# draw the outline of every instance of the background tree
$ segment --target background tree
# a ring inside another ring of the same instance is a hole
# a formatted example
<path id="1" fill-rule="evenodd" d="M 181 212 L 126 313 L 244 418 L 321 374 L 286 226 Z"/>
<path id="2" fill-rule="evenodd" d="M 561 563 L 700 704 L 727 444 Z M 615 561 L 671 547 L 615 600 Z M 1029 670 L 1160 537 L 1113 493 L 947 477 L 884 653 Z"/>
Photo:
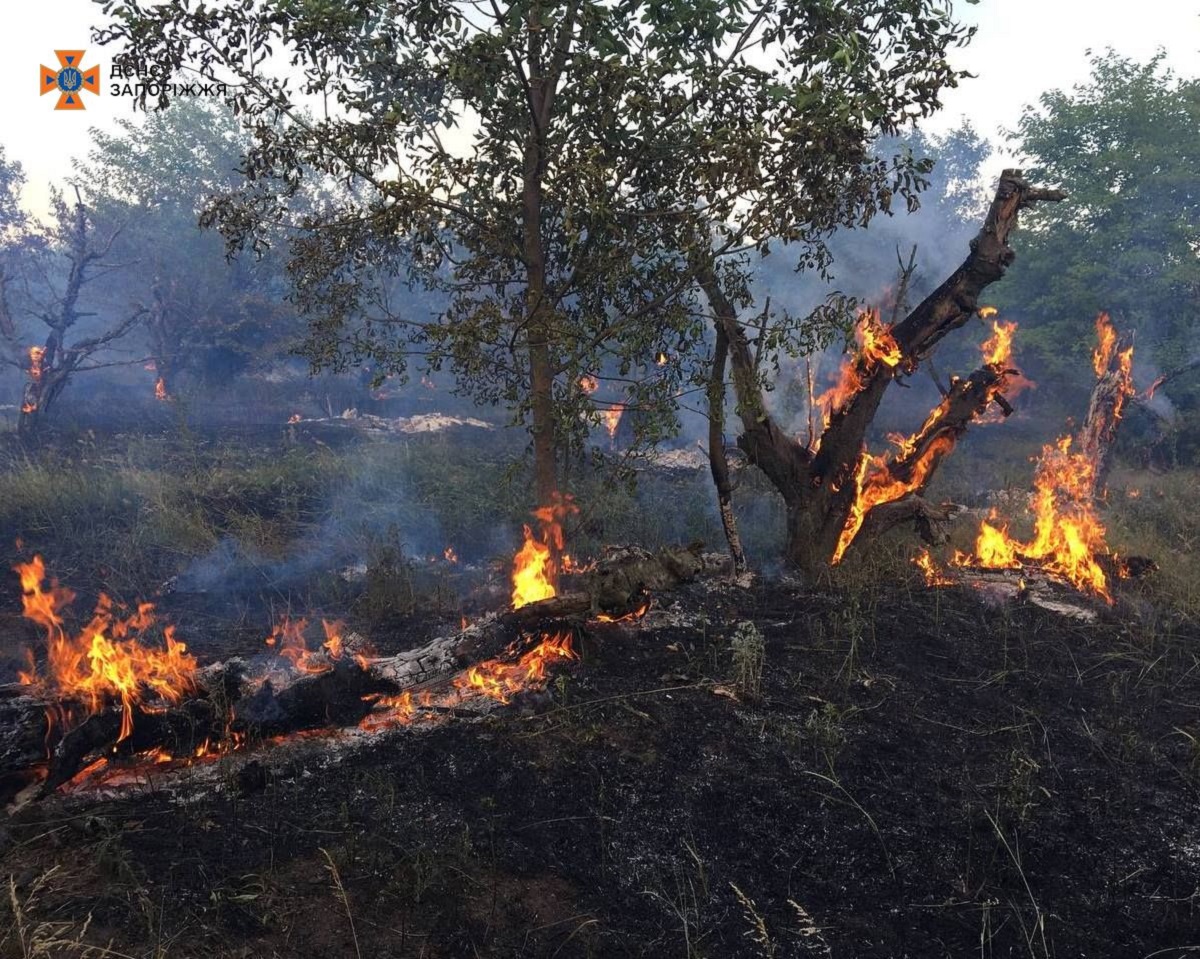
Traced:
<path id="1" fill-rule="evenodd" d="M 199 228 L 199 217 L 210 199 L 234 189 L 242 180 L 238 168 L 248 143 L 230 110 L 195 99 L 177 101 L 170 110 L 148 113 L 140 122 L 120 121 L 117 134 L 93 129 L 93 148 L 77 180 L 100 226 L 122 224 L 111 255 L 132 267 L 109 281 L 112 296 L 145 303 L 146 343 L 162 396 L 175 394 L 179 375 L 188 373 L 210 387 L 281 353 L 296 336 L 294 313 L 283 300 L 288 288 L 280 256 L 226 258 L 220 237 Z"/>
<path id="2" fill-rule="evenodd" d="M 13 322 L 18 333 L 29 324 L 47 330 L 41 344 L 28 347 L 25 386 L 17 430 L 25 437 L 35 436 L 45 418 L 71 379 L 78 373 L 99 367 L 98 355 L 125 336 L 146 313 L 145 307 L 134 303 L 121 318 L 114 320 L 107 317 L 95 321 L 97 311 L 82 308 L 93 304 L 91 285 L 118 266 L 112 259 L 112 250 L 122 227 L 114 226 L 106 233 L 96 234 L 92 214 L 77 191 L 72 205 L 59 192 L 53 195 L 54 218 L 48 226 L 36 225 L 39 235 L 26 238 L 23 245 L 31 252 L 22 259 L 25 293 L 22 313 L 26 322 Z M 41 334 L 30 332 L 31 339 Z"/>
<path id="3" fill-rule="evenodd" d="M 925 0 L 732 3 L 542 0 L 464 6 L 450 2 L 304 4 L 282 0 L 213 8 L 103 0 L 114 23 L 98 32 L 101 42 L 124 41 L 133 56 L 236 83 L 234 103 L 255 140 L 245 165 L 250 187 L 213 212 L 235 243 L 254 239 L 260 226 L 289 218 L 288 201 L 313 169 L 353 187 L 353 195 L 303 217 L 293 270 L 304 302 L 328 318 L 315 329 L 318 359 L 372 352 L 400 370 L 413 350 L 435 367 L 448 363 L 477 399 L 509 404 L 531 427 L 538 498 L 548 501 L 557 487 L 557 442 L 577 431 L 580 411 L 597 415 L 596 401 L 577 385 L 583 376 L 614 376 L 644 407 L 666 408 L 701 351 L 706 325 L 685 293 L 694 284 L 697 246 L 723 254 L 767 244 L 769 236 L 794 244 L 802 265 L 827 263 L 823 242 L 836 224 L 863 220 L 918 188 L 920 165 L 910 154 L 885 160 L 870 155 L 872 139 L 936 108 L 938 92 L 957 78 L 944 53 L 969 35 L 945 8 Z M 385 309 L 363 295 L 365 265 L 403 266 L 415 281 L 446 294 L 447 305 L 431 318 Z M 305 78 L 298 90 L 269 69 L 274 50 L 285 50 Z M 315 119 L 302 108 L 319 94 L 323 111 Z M 655 371 L 659 351 L 681 359 Z M 363 321 L 346 337 L 346 321 L 357 314 Z"/>
<path id="4" fill-rule="evenodd" d="M 1025 111 L 1011 141 L 1031 160 L 1031 175 L 1041 181 L 1069 186 L 1070 202 L 1033 211 L 1024 243 L 1028 252 L 996 292 L 997 304 L 1022 322 L 1023 356 L 1043 395 L 1077 407 L 1089 386 L 1077 371 L 1087 365 L 1093 318 L 1102 309 L 1111 312 L 1118 326 L 1136 331 L 1140 386 L 1195 359 L 1200 303 L 1200 200 L 1196 172 L 1200 165 L 1200 81 L 1179 78 L 1163 65 L 1162 53 L 1143 64 L 1109 53 L 1093 57 L 1091 79 L 1070 91 L 1052 90 Z M 1166 388 L 1185 418 L 1186 455 L 1194 458 L 1200 431 L 1200 378 L 1181 377 Z"/>

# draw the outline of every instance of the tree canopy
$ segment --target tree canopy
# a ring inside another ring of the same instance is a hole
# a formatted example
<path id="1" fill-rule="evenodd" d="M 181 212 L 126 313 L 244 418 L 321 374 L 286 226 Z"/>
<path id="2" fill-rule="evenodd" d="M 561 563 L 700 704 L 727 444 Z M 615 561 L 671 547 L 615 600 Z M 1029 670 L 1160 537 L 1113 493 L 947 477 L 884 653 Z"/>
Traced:
<path id="1" fill-rule="evenodd" d="M 298 229 L 291 268 L 301 303 L 317 314 L 310 351 L 318 363 L 369 357 L 401 370 L 414 353 L 433 366 L 450 365 L 464 388 L 482 400 L 506 403 L 531 426 L 539 498 L 545 501 L 556 486 L 555 463 L 563 438 L 578 432 L 579 414 L 599 415 L 598 399 L 578 387 L 584 377 L 608 378 L 648 406 L 667 406 L 703 349 L 705 326 L 692 298 L 698 254 L 727 259 L 726 269 L 744 269 L 743 255 L 787 243 L 800 266 L 823 268 L 828 262 L 827 238 L 836 225 L 865 222 L 899 196 L 912 203 L 927 166 L 909 153 L 879 158 L 871 144 L 936 109 L 940 91 L 958 79 L 945 54 L 970 36 L 947 5 L 925 0 L 798 0 L 715 4 L 702 0 L 523 0 L 462 5 L 448 0 L 337 3 L 259 0 L 220 6 L 97 0 L 113 21 L 98 33 L 102 42 L 125 41 L 131 58 L 177 71 L 187 67 L 235 86 L 232 103 L 254 140 L 245 162 L 246 188 L 215 206 L 212 216 L 234 243 L 258 242 L 263 227 L 287 221 Z M 397 302 L 390 287 L 363 283 L 372 268 L 383 268 L 446 297 L 431 317 Z M 293 199 L 315 175 L 336 186 L 319 208 L 300 208 Z M 657 368 L 658 353 L 675 355 L 680 361 Z"/>
<path id="2" fill-rule="evenodd" d="M 1023 351 L 1048 391 L 1081 392 L 1084 380 L 1072 374 L 1088 362 L 1090 327 L 1098 311 L 1110 311 L 1121 326 L 1136 330 L 1140 386 L 1193 358 L 1200 307 L 1200 152 L 1200 81 L 1179 78 L 1164 66 L 1161 54 L 1142 64 L 1111 52 L 1093 57 L 1091 79 L 1071 91 L 1053 90 L 1026 109 L 1011 140 L 1031 160 L 1031 177 L 1068 188 L 1068 202 L 1033 210 L 1023 244 L 1026 251 L 996 295 L 1001 306 L 1021 320 Z M 1195 410 L 1200 402 L 1200 383 L 1180 380 L 1172 398 L 1187 410 Z"/>

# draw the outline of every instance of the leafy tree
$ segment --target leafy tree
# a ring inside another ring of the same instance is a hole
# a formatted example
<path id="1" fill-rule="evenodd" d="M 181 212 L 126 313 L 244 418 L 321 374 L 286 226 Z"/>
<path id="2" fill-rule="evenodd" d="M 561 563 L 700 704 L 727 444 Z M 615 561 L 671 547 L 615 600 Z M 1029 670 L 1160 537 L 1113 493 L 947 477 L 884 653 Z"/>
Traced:
<path id="1" fill-rule="evenodd" d="M 1052 90 L 1026 109 L 1011 139 L 1032 160 L 1032 176 L 1065 186 L 1070 196 L 1066 203 L 1032 213 L 1025 254 L 997 293 L 997 303 L 1022 320 L 1024 350 L 1042 390 L 1078 406 L 1078 395 L 1090 388 L 1087 373 L 1092 321 L 1100 310 L 1110 311 L 1123 327 L 1135 329 L 1138 363 L 1152 370 L 1140 385 L 1146 387 L 1154 373 L 1170 371 L 1195 358 L 1200 301 L 1200 193 L 1196 172 L 1200 167 L 1200 80 L 1179 78 L 1164 66 L 1162 53 L 1141 64 L 1110 52 L 1093 57 L 1090 80 L 1070 91 Z M 1187 411 L 1200 410 L 1200 390 L 1196 378 L 1181 378 L 1169 386 L 1174 401 Z"/>
<path id="2" fill-rule="evenodd" d="M 110 283 L 127 298 L 144 303 L 147 338 L 161 396 L 173 395 L 178 375 L 187 371 L 205 381 L 222 380 L 246 368 L 264 353 L 278 352 L 289 337 L 294 337 L 294 312 L 282 301 L 288 287 L 279 257 L 226 259 L 220 238 L 199 228 L 198 220 L 210 198 L 232 191 L 241 180 L 238 168 L 247 143 L 238 123 L 227 109 L 197 100 L 180 100 L 168 110 L 147 114 L 142 122 L 120 121 L 118 134 L 93 129 L 93 148 L 78 180 L 100 223 L 125 223 L 116 242 L 113 257 L 131 266 Z"/>
<path id="3" fill-rule="evenodd" d="M 881 160 L 870 149 L 872 141 L 937 108 L 939 90 L 957 80 L 945 52 L 969 36 L 946 7 L 927 0 L 766 0 L 759 4 L 697 0 L 521 0 L 464 5 L 448 0 L 255 0 L 213 7 L 182 1 L 98 0 L 114 20 L 97 34 L 101 42 L 123 41 L 132 57 L 230 82 L 240 120 L 253 134 L 245 190 L 215 206 L 212 217 L 235 243 L 260 241 L 262 228 L 286 220 L 301 229 L 292 268 L 302 302 L 326 317 L 314 326 L 313 355 L 320 363 L 374 359 L 401 371 L 413 352 L 435 367 L 448 363 L 477 399 L 508 403 L 531 427 L 538 498 L 548 502 L 555 491 L 557 448 L 578 430 L 579 412 L 599 413 L 579 380 L 597 374 L 624 382 L 638 405 L 663 409 L 702 357 L 706 324 L 694 301 L 696 273 L 718 259 L 734 274 L 774 242 L 790 244 L 800 266 L 820 268 L 829 263 L 825 241 L 836 225 L 865 221 L 899 196 L 912 201 L 926 167 L 909 153 Z M 371 266 L 404 271 L 412 282 L 444 293 L 447 304 L 430 319 L 388 305 L 383 291 L 362 279 Z M 290 202 L 315 170 L 342 187 L 326 204 L 298 215 Z M 796 324 L 772 340 L 816 335 Z M 295 68 L 289 77 L 276 68 L 275 51 Z M 681 361 L 654 369 L 660 351 Z"/>
<path id="4" fill-rule="evenodd" d="M 20 163 L 7 160 L 4 148 L 0 145 L 0 333 L 10 339 L 16 334 L 10 300 L 20 269 L 19 264 L 22 258 L 30 252 L 30 244 L 35 241 L 29 229 L 29 220 L 20 203 L 21 194 L 26 178 Z"/>

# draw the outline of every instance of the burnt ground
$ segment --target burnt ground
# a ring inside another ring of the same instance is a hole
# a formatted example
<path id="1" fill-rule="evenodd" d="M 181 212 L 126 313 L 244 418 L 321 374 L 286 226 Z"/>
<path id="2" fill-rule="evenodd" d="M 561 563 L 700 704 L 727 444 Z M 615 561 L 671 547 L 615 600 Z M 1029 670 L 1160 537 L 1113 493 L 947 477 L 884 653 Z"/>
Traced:
<path id="1" fill-rule="evenodd" d="M 26 806 L 5 823 L 0 874 L 12 877 L 5 954 L 30 956 L 36 935 L 60 941 L 43 955 L 85 954 L 63 942 L 81 939 L 136 957 L 857 957 L 1181 957 L 1200 946 L 1200 677 L 1195 627 L 1169 626 L 1130 606 L 1089 625 L 1033 608 L 986 606 L 969 589 L 926 590 L 912 583 L 815 593 L 775 583 L 745 591 L 694 586 L 660 599 L 679 608 L 656 612 L 643 626 L 599 625 L 582 637 L 583 661 L 554 676 L 551 707 L 535 716 L 510 708 L 483 720 L 397 730 L 354 752 L 321 741 L 261 777 L 229 774 L 221 789 L 133 790 L 113 799 L 83 793 Z M 761 696 L 736 684 L 729 646 L 738 625 L 748 620 L 764 637 Z"/>

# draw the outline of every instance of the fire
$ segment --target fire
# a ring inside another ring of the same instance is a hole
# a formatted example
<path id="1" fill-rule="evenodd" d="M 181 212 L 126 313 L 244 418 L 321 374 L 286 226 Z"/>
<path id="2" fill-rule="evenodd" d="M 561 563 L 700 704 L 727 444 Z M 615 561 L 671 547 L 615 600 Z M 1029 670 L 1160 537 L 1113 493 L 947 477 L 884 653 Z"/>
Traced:
<path id="1" fill-rule="evenodd" d="M 529 525 L 523 525 L 524 543 L 514 558 L 512 604 L 515 609 L 556 595 L 557 557 L 562 553 L 565 541 L 561 521 L 579 510 L 570 497 L 556 494 L 551 503 L 534 511 L 533 515 L 539 521 L 540 535 L 535 537 Z"/>
<path id="2" fill-rule="evenodd" d="M 1098 342 L 1097 346 L 1093 351 L 1093 367 L 1097 377 L 1102 376 L 1107 369 L 1116 350 L 1118 339 L 1118 335 L 1107 313 L 1101 312 L 1095 322 L 1095 326 Z"/>
<path id="3" fill-rule="evenodd" d="M 581 563 L 568 554 L 563 554 L 561 561 L 561 568 L 562 572 L 567 573 L 579 574 L 591 571 L 596 568 L 596 560 L 591 560 L 585 563 Z"/>
<path id="4" fill-rule="evenodd" d="M 344 649 L 343 635 L 344 623 L 338 620 L 333 621 L 322 619 L 322 627 L 326 638 L 323 647 L 331 658 L 338 659 L 342 656 Z"/>
<path id="5" fill-rule="evenodd" d="M 987 568 L 1020 568 L 1028 563 L 1035 563 L 1051 573 L 1059 575 L 1081 590 L 1094 593 L 1112 603 L 1106 576 L 1095 557 L 1107 552 L 1104 528 L 1096 512 L 1092 491 L 1095 477 L 1095 463 L 1086 455 L 1072 451 L 1072 438 L 1066 436 L 1044 447 L 1038 461 L 1030 505 L 1035 520 L 1032 540 L 1025 542 L 1013 538 L 1004 525 L 986 521 L 982 522 L 973 557 L 956 553 L 952 562 L 958 565 L 972 565 Z"/>
<path id="6" fill-rule="evenodd" d="M 267 646 L 274 648 L 289 667 L 300 672 L 315 674 L 326 672 L 333 668 L 332 660 L 340 659 L 344 652 L 343 630 L 345 625 L 340 621 L 321 620 L 325 640 L 319 650 L 308 650 L 305 634 L 310 622 L 305 618 L 292 619 L 286 615 L 273 626 L 271 634 L 264 640 Z"/>
<path id="7" fill-rule="evenodd" d="M 31 380 L 36 383 L 40 381 L 44 372 L 43 367 L 43 362 L 46 350 L 43 346 L 31 346 L 28 352 L 30 363 L 28 371 Z"/>
<path id="8" fill-rule="evenodd" d="M 1112 603 L 1107 578 L 1096 557 L 1107 554 L 1104 527 L 1098 515 L 1095 502 L 1100 452 L 1095 440 L 1098 433 L 1114 427 L 1129 396 L 1133 395 L 1132 374 L 1133 347 L 1120 348 L 1120 338 L 1107 314 L 1102 312 L 1096 319 L 1097 346 L 1093 353 L 1093 367 L 1098 377 L 1116 375 L 1116 387 L 1109 417 L 1085 428 L 1079 451 L 1074 450 L 1072 437 L 1067 435 L 1044 447 L 1037 461 L 1030 507 L 1034 520 L 1033 536 L 1029 541 L 1016 540 L 994 514 L 981 524 L 973 555 L 955 554 L 953 563 L 991 568 L 1021 568 L 1030 562 L 1067 580 L 1080 590 L 1094 593 Z"/>
<path id="9" fill-rule="evenodd" d="M 614 403 L 610 408 L 601 411 L 605 427 L 608 433 L 611 442 L 615 441 L 618 427 L 622 416 L 626 408 L 624 404 Z"/>
<path id="10" fill-rule="evenodd" d="M 524 543 L 514 560 L 512 604 L 514 609 L 552 597 L 557 593 L 551 581 L 551 551 L 549 546 L 535 539 L 529 525 L 523 524 Z"/>
<path id="11" fill-rule="evenodd" d="M 978 308 L 977 312 L 980 317 L 984 319 L 990 319 L 998 315 L 998 310 L 995 306 L 986 305 Z"/>
<path id="12" fill-rule="evenodd" d="M 833 386 L 812 400 L 813 409 L 821 412 L 821 433 L 827 428 L 834 412 L 844 407 L 863 387 L 866 375 L 875 367 L 882 364 L 892 368 L 898 367 L 905 358 L 890 329 L 882 325 L 877 308 L 861 311 L 855 330 L 856 354 L 846 358 L 839 369 L 837 380 Z"/>
<path id="13" fill-rule="evenodd" d="M 525 653 L 514 663 L 499 659 L 487 661 L 468 670 L 466 674 L 455 679 L 453 685 L 461 692 L 476 692 L 506 704 L 510 702 L 512 695 L 533 684 L 545 681 L 547 664 L 559 660 L 576 660 L 579 656 L 574 652 L 570 633 L 563 632 L 554 634 L 544 634 L 537 645 Z"/>
<path id="14" fill-rule="evenodd" d="M 981 345 L 984 363 L 996 367 L 1007 367 L 1012 361 L 1012 343 L 1017 327 L 1017 323 L 1009 321 L 999 322 L 994 321 L 992 325 L 993 335 Z"/>
<path id="15" fill-rule="evenodd" d="M 21 411 L 24 414 L 35 412 L 38 408 L 36 398 L 38 390 L 44 371 L 44 360 L 46 348 L 38 346 L 31 346 L 28 351 L 29 363 L 28 374 L 30 378 L 31 393 L 22 404 Z"/>
<path id="16" fill-rule="evenodd" d="M 452 546 L 447 546 L 443 552 L 444 559 L 451 564 L 457 564 L 459 560 L 456 552 Z"/>
<path id="17" fill-rule="evenodd" d="M 164 378 L 160 376 L 156 378 L 155 387 L 155 398 L 159 401 L 165 401 L 169 399 Z"/>
<path id="18" fill-rule="evenodd" d="M 890 329 L 882 325 L 877 308 L 863 312 L 856 330 L 856 335 L 859 346 L 859 353 L 868 369 L 878 364 L 894 367 L 898 366 L 903 359 L 903 354 Z"/>
<path id="19" fill-rule="evenodd" d="M 289 418 L 287 422 L 290 425 L 299 423 L 302 419 L 301 414 L 297 413 L 293 413 Z"/>
<path id="20" fill-rule="evenodd" d="M 832 564 L 837 564 L 861 528 L 870 510 L 878 506 L 898 500 L 922 487 L 940 456 L 949 451 L 954 446 L 954 439 L 946 434 L 935 437 L 915 460 L 901 459 L 907 465 L 901 476 L 894 473 L 892 467 L 896 465 L 887 455 L 874 456 L 864 450 L 853 478 L 856 496 L 832 557 Z M 903 442 L 910 451 L 915 450 L 920 433 Z"/>
<path id="21" fill-rule="evenodd" d="M 601 623 L 611 623 L 637 621 L 643 618 L 649 610 L 651 606 L 651 602 L 648 598 L 636 609 L 628 613 L 618 616 L 614 616 L 604 613 L 600 613 L 595 617 L 595 621 Z"/>
<path id="22" fill-rule="evenodd" d="M 45 629 L 47 648 L 46 676 L 39 677 L 34 667 L 20 675 L 20 682 L 42 687 L 61 699 L 81 699 L 93 715 L 115 702 L 121 703 L 122 719 L 118 742 L 132 734 L 134 709 L 149 696 L 175 703 L 195 688 L 196 659 L 188 653 L 186 645 L 176 639 L 173 625 L 162 626 L 164 649 L 141 644 L 141 640 L 157 622 L 152 603 L 141 603 L 134 614 L 121 619 L 108 595 L 101 594 L 91 621 L 74 638 L 65 631 L 63 614 L 75 595 L 52 579 L 45 589 L 46 570 L 40 555 L 28 562 L 14 567 L 21 580 L 24 616 Z"/>
<path id="23" fill-rule="evenodd" d="M 599 382 L 595 376 L 585 375 L 579 379 L 579 386 L 584 393 L 589 395 L 595 392 L 599 386 Z"/>
<path id="24" fill-rule="evenodd" d="M 659 366 L 665 366 L 669 362 L 669 358 L 665 352 L 660 351 L 657 354 L 655 362 Z"/>
<path id="25" fill-rule="evenodd" d="M 923 549 L 911 560 L 922 572 L 926 585 L 932 587 L 947 585 L 952 585 L 953 581 L 945 577 L 941 572 L 927 549 Z"/>
<path id="26" fill-rule="evenodd" d="M 1118 378 L 1117 402 L 1112 414 L 1117 420 L 1121 417 L 1126 401 L 1136 393 L 1132 375 L 1133 349 L 1132 345 L 1118 351 L 1119 337 L 1107 313 L 1102 312 L 1098 316 L 1095 324 L 1099 346 L 1093 352 L 1093 364 L 1097 377 L 1102 377 L 1113 368 L 1115 359 L 1115 371 Z M 1147 395 L 1152 396 L 1154 390 L 1161 381 L 1161 376 L 1150 388 Z"/>

